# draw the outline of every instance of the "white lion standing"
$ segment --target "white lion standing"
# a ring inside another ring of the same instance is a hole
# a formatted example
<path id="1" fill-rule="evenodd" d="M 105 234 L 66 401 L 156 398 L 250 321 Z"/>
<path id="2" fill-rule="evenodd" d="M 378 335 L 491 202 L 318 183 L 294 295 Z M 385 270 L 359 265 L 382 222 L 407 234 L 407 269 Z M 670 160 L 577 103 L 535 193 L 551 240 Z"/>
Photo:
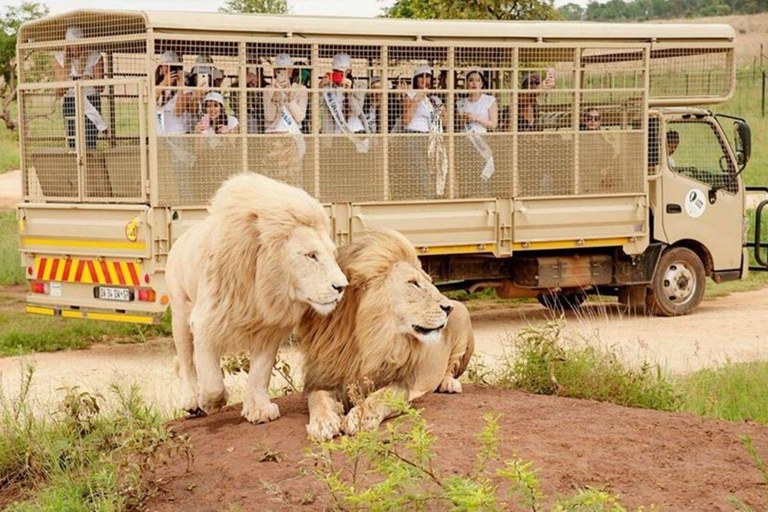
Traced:
<path id="1" fill-rule="evenodd" d="M 279 417 L 279 408 L 269 400 L 268 387 L 279 343 L 289 334 L 310 307 L 321 315 L 329 314 L 339 302 L 348 283 L 335 260 L 335 247 L 330 237 L 330 223 L 320 203 L 302 190 L 254 173 L 233 176 L 223 184 L 212 200 L 209 217 L 183 234 L 174 244 L 168 257 L 166 273 L 171 303 L 173 335 L 177 353 L 178 370 L 184 387 L 183 408 L 191 412 L 201 410 L 208 414 L 216 412 L 226 404 L 227 397 L 220 368 L 220 357 L 227 352 L 249 351 L 251 362 L 242 414 L 248 421 L 258 423 L 270 421 Z"/>

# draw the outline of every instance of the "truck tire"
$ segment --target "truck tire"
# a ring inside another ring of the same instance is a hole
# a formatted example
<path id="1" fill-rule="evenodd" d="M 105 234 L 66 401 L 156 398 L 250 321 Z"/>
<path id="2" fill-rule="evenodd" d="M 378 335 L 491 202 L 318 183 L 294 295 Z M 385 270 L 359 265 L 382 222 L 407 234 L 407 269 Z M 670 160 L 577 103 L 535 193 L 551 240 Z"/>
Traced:
<path id="1" fill-rule="evenodd" d="M 705 292 L 706 276 L 704 265 L 696 253 L 689 249 L 682 247 L 673 247 L 662 253 L 655 272 L 648 295 L 648 304 L 650 312 L 656 315 L 665 317 L 686 315 L 694 310 L 700 303 Z"/>
<path id="2" fill-rule="evenodd" d="M 577 310 L 587 298 L 586 293 L 580 290 L 576 291 L 545 292 L 537 296 L 539 303 L 551 311 L 557 312 Z"/>

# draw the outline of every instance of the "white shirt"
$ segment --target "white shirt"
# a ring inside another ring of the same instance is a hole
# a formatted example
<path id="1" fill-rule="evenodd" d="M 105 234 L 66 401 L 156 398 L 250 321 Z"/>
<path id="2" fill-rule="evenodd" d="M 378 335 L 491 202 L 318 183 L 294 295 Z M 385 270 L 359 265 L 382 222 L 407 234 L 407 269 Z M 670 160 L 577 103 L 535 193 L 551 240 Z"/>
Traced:
<path id="1" fill-rule="evenodd" d="M 414 109 L 412 119 L 404 128 L 405 130 L 426 133 L 430 131 L 430 121 L 434 108 L 426 96 Z M 407 95 L 412 101 L 418 93 L 414 91 L 406 93 Z"/>
<path id="2" fill-rule="evenodd" d="M 182 93 L 178 92 L 168 101 L 162 105 L 158 104 L 156 113 L 157 121 L 157 135 L 183 134 L 187 132 L 185 118 L 183 115 L 177 115 L 175 111 L 177 102 Z M 162 94 L 157 103 L 163 100 Z"/>
<path id="3" fill-rule="evenodd" d="M 95 73 L 94 69 L 101 60 L 102 56 L 99 52 L 91 51 L 83 61 L 83 57 L 70 59 L 70 68 L 68 72 L 68 77 L 73 80 L 84 79 L 93 79 Z M 54 54 L 54 58 L 60 67 L 64 68 L 66 59 L 64 51 L 59 51 Z M 98 94 L 94 87 L 87 86 L 82 88 L 85 95 L 90 96 Z M 74 88 L 69 88 L 65 94 L 66 97 L 74 97 Z"/>
<path id="4" fill-rule="evenodd" d="M 306 115 L 308 100 L 307 88 L 299 84 L 291 84 L 293 99 L 289 104 L 284 102 L 284 108 L 287 114 L 294 123 L 295 130 L 291 130 L 281 114 L 277 110 L 277 106 L 272 100 L 274 94 L 286 94 L 281 91 L 265 90 L 263 94 L 263 101 L 265 117 L 274 119 L 265 128 L 265 133 L 300 133 L 301 125 Z"/>
<path id="5" fill-rule="evenodd" d="M 490 110 L 496 100 L 493 96 L 485 94 L 481 94 L 477 101 L 471 101 L 469 97 L 465 97 L 458 100 L 456 104 L 459 114 L 470 113 L 476 118 L 487 122 L 490 118 Z M 479 123 L 475 122 L 465 124 L 464 130 L 481 133 L 487 133 L 487 128 Z"/>

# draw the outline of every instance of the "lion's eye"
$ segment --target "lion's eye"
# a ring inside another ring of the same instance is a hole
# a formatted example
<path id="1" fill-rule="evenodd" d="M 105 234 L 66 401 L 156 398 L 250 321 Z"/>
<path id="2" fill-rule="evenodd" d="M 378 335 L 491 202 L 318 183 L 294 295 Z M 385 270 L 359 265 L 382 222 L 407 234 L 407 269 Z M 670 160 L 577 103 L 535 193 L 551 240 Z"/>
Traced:
<path id="1" fill-rule="evenodd" d="M 316 252 L 312 252 L 307 254 L 306 253 L 306 257 L 314 261 L 318 261 L 318 257 Z"/>
<path id="2" fill-rule="evenodd" d="M 421 288 L 417 280 L 413 279 L 414 280 L 409 280 L 409 284 L 413 286 L 418 289 L 420 289 Z"/>

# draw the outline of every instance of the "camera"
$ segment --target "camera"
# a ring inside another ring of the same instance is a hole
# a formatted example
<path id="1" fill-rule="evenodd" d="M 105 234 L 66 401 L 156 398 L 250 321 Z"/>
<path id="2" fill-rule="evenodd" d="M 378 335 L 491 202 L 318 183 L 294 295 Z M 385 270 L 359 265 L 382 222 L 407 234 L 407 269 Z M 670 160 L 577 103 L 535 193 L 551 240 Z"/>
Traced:
<path id="1" fill-rule="evenodd" d="M 332 71 L 329 75 L 329 77 L 332 83 L 338 85 L 340 84 L 344 81 L 345 77 L 343 72 L 341 71 Z"/>

